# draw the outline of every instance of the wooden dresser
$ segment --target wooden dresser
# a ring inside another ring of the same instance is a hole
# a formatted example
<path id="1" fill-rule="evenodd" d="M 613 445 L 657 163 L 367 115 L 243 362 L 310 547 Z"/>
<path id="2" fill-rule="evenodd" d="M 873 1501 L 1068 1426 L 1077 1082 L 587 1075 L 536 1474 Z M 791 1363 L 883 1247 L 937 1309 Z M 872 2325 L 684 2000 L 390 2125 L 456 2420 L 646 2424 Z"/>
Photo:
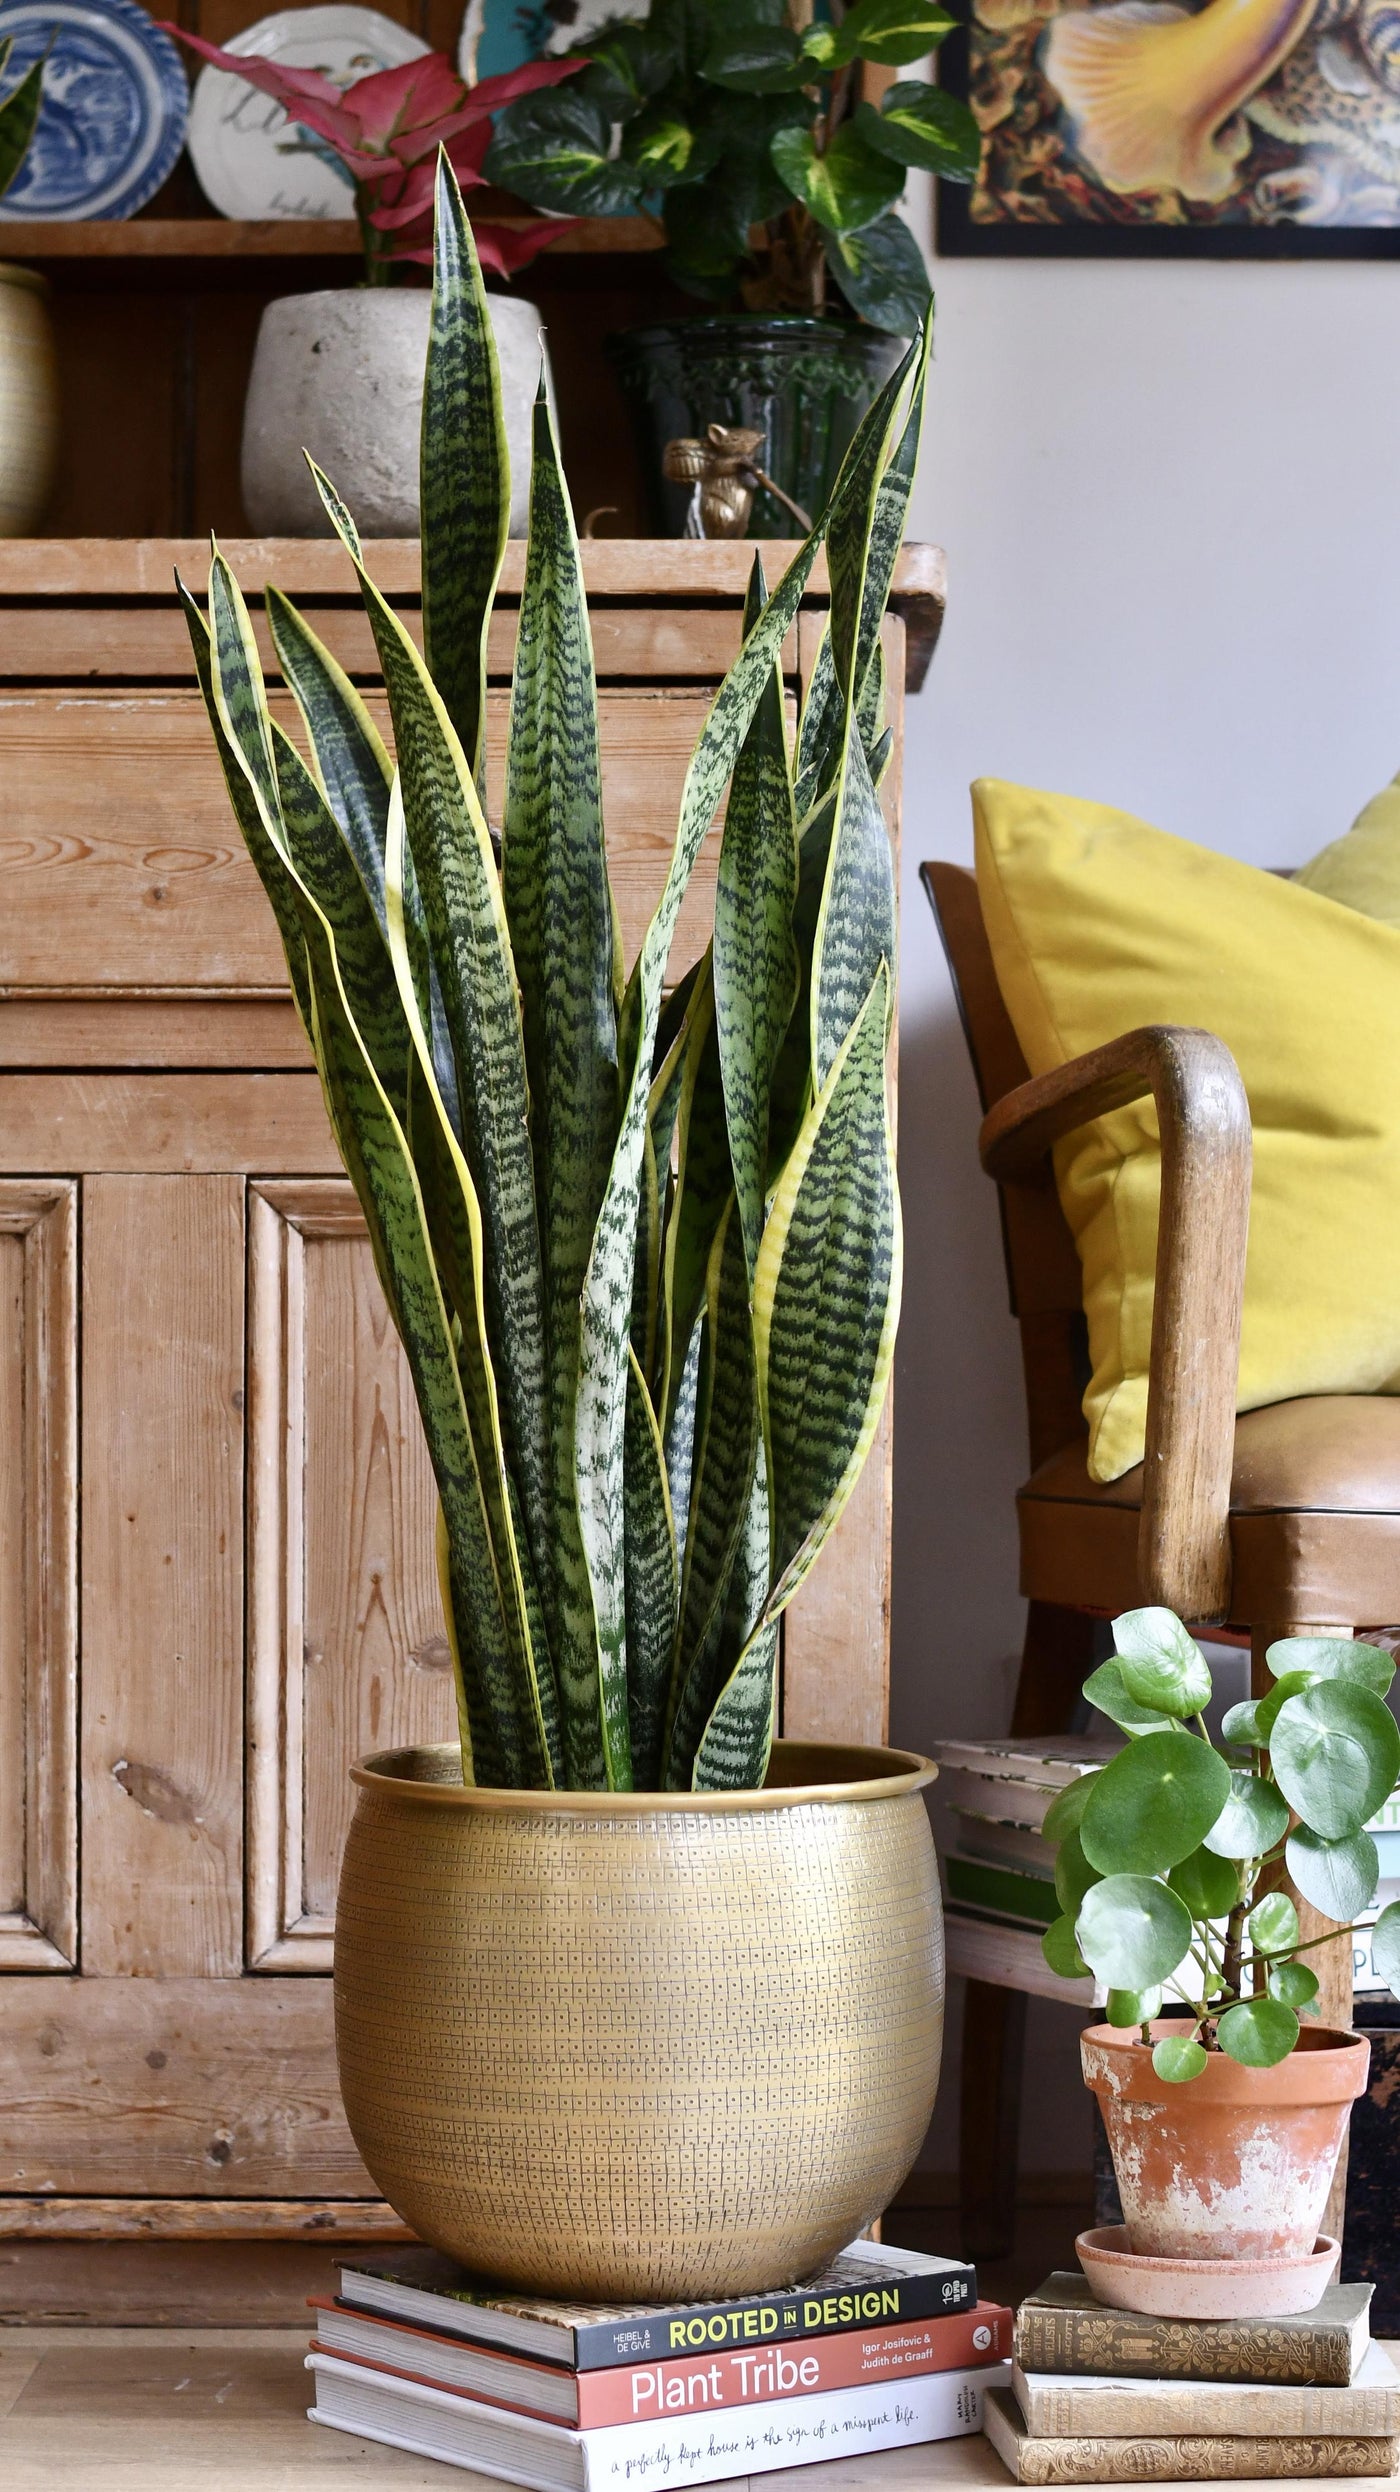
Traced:
<path id="1" fill-rule="evenodd" d="M 202 591 L 208 550 L 197 542 L 41 539 L 0 545 L 0 1981 L 0 2316 L 232 2320 L 293 2315 L 301 2293 L 326 2285 L 333 2243 L 398 2233 L 352 2148 L 337 2093 L 329 2009 L 334 1897 L 355 1755 L 402 1740 L 451 1736 L 453 1711 L 433 1560 L 433 1491 L 410 1388 L 293 1010 L 270 914 L 230 816 L 170 583 L 174 564 Z M 734 652 L 751 547 L 599 541 L 584 548 L 600 680 L 610 847 L 629 958 L 664 875 L 684 768 L 715 684 Z M 880 1738 L 887 1711 L 889 1427 L 838 1538 L 785 1626 L 783 1724 L 806 1735 Z M 225 549 L 249 593 L 271 577 L 295 597 L 353 674 L 373 680 L 371 641 L 340 549 L 323 542 L 233 542 Z M 893 720 L 927 666 L 942 614 L 942 557 L 917 547 L 903 555 L 888 631 Z M 511 546 L 492 642 L 496 800 L 523 548 Z M 673 972 L 704 947 L 715 868 L 712 839 L 682 918 Z M 369 566 L 410 617 L 416 601 L 416 546 L 380 543 Z M 786 654 L 795 698 L 815 652 L 825 576 L 819 572 Z M 899 752 L 886 785 L 898 835 Z"/>

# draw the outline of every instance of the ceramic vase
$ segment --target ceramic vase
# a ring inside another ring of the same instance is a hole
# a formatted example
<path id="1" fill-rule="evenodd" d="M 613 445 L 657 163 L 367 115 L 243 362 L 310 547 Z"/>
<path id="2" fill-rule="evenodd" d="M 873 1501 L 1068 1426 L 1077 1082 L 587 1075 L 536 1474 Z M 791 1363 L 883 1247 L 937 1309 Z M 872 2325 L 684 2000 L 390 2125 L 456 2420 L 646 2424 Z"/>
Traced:
<path id="1" fill-rule="evenodd" d="M 365 1760 L 341 1876 L 335 1958 L 336 2041 L 342 2092 L 354 2140 L 378 2186 L 418 2235 L 476 2269 L 527 2290 L 625 2303 L 726 2297 L 801 2279 L 860 2233 L 888 2202 L 917 2155 L 934 2104 L 943 2031 L 944 1963 L 939 1887 L 923 1791 L 936 1769 L 909 1753 L 778 1742 L 767 1787 L 756 1791 L 597 1794 L 463 1788 L 455 1748 L 403 1750 Z"/>
<path id="2" fill-rule="evenodd" d="M 302 454 L 306 449 L 346 496 L 362 536 L 408 537 L 419 534 L 419 436 L 432 295 L 421 288 L 350 287 L 281 298 L 267 305 L 260 324 L 245 408 L 242 450 L 242 493 L 248 524 L 260 535 L 324 535 L 332 533 Z M 531 416 L 544 352 L 542 318 L 537 306 L 513 296 L 488 296 L 497 350 L 512 480 L 511 534 L 526 534 L 531 457 Z"/>
<path id="3" fill-rule="evenodd" d="M 0 261 L 0 537 L 34 534 L 43 517 L 52 487 L 57 448 L 58 404 L 56 361 L 45 280 L 34 272 Z"/>

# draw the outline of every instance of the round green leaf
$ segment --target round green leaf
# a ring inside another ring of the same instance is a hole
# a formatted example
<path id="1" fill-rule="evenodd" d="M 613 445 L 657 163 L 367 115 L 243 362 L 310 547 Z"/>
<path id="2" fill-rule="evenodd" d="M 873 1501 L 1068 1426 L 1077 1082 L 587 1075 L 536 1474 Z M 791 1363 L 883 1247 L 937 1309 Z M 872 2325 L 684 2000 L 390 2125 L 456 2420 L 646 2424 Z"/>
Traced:
<path id="1" fill-rule="evenodd" d="M 1267 1665 L 1276 1678 L 1301 1671 L 1315 1678 L 1340 1677 L 1365 1686 L 1384 1697 L 1396 1675 L 1393 1658 L 1377 1646 L 1360 1640 L 1329 1638 L 1299 1637 L 1278 1640 L 1266 1652 Z"/>
<path id="2" fill-rule="evenodd" d="M 1186 2082 L 1199 2075 L 1207 2062 L 1208 2054 L 1200 2042 L 1192 2036 L 1167 2036 L 1155 2044 L 1152 2055 L 1154 2071 L 1165 2082 Z"/>
<path id="3" fill-rule="evenodd" d="M 1316 1995 L 1319 1987 L 1319 1979 L 1311 1967 L 1297 1960 L 1270 1964 L 1267 1973 L 1268 1995 L 1295 2011 L 1306 2007 Z"/>
<path id="4" fill-rule="evenodd" d="M 885 66 L 902 66 L 924 59 L 958 22 L 934 0 L 860 0 L 847 12 L 840 29 L 848 58 L 854 53 Z"/>
<path id="5" fill-rule="evenodd" d="M 826 236 L 825 257 L 828 271 L 853 310 L 875 328 L 897 335 L 910 336 L 929 310 L 930 292 L 927 268 L 915 237 L 901 216 L 890 211 L 856 234 Z"/>
<path id="6" fill-rule="evenodd" d="M 1099 1879 L 1101 1873 L 1089 1863 L 1083 1851 L 1079 1832 L 1073 1831 L 1059 1843 L 1055 1861 L 1054 1880 L 1057 1897 L 1065 1914 L 1075 1917 L 1084 1896 Z"/>
<path id="7" fill-rule="evenodd" d="M 1091 1773 L 1080 1776 L 1058 1793 L 1048 1809 L 1042 1825 L 1042 1833 L 1049 1841 L 1058 1842 L 1079 1827 L 1095 1777 Z"/>
<path id="8" fill-rule="evenodd" d="M 1259 1732 L 1265 1743 L 1271 1739 L 1273 1727 L 1284 1704 L 1292 1697 L 1303 1692 L 1315 1683 L 1312 1673 L 1296 1670 L 1281 1677 L 1270 1692 L 1256 1703 L 1255 1711 Z"/>
<path id="9" fill-rule="evenodd" d="M 1230 1768 L 1205 1741 L 1173 1728 L 1150 1738 L 1134 1741 L 1100 1771 L 1084 1813 L 1079 1836 L 1086 1858 L 1107 1876 L 1122 1873 L 1151 1875 L 1166 1871 L 1195 1851 L 1216 1821 L 1230 1790 Z"/>
<path id="10" fill-rule="evenodd" d="M 1135 2026 L 1148 2022 L 1160 2012 L 1163 1992 L 1158 1984 L 1143 1990 L 1109 1990 L 1105 2009 L 1106 2021 L 1119 2028 Z"/>
<path id="11" fill-rule="evenodd" d="M 901 81 L 887 91 L 878 109 L 862 102 L 854 119 L 867 143 L 904 165 L 938 171 L 943 177 L 967 182 L 975 178 L 980 164 L 981 132 L 970 107 L 942 89 L 918 80 Z"/>
<path id="12" fill-rule="evenodd" d="M 1232 1745 L 1261 1747 L 1267 1744 L 1266 1736 L 1258 1725 L 1258 1706 L 1253 1700 L 1245 1700 L 1229 1708 L 1223 1716 L 1221 1727 L 1222 1737 Z"/>
<path id="13" fill-rule="evenodd" d="M 904 187 L 904 169 L 868 146 L 850 123 L 840 124 L 823 152 L 818 152 L 811 130 L 787 127 L 776 132 L 769 147 L 773 163 L 790 190 L 824 229 L 841 235 L 866 227 L 901 195 Z"/>
<path id="14" fill-rule="evenodd" d="M 1400 1995 L 1400 1901 L 1389 1903 L 1380 1914 L 1372 1930 L 1371 1949 L 1374 1967 L 1393 1993 Z"/>
<path id="15" fill-rule="evenodd" d="M 1286 1799 L 1308 1828 L 1334 1840 L 1359 1832 L 1392 1791 L 1400 1774 L 1400 1727 L 1379 1697 L 1366 1687 L 1336 1678 L 1316 1682 L 1285 1702 L 1271 1731 L 1270 1753 L 1276 1779 Z"/>
<path id="16" fill-rule="evenodd" d="M 1290 1896 L 1275 1890 L 1261 1898 L 1247 1917 L 1247 1929 L 1253 1947 L 1261 1954 L 1282 1954 L 1297 1946 L 1300 1934 L 1297 1908 Z"/>
<path id="17" fill-rule="evenodd" d="M 1044 1959 L 1052 1971 L 1064 1978 L 1071 1979 L 1087 1976 L 1089 1969 L 1079 1952 L 1075 1938 L 1074 1916 L 1068 1913 L 1052 1923 L 1042 1936 L 1041 1943 Z"/>
<path id="18" fill-rule="evenodd" d="M 709 50 L 699 72 L 706 81 L 740 92 L 761 93 L 780 92 L 801 85 L 813 77 L 813 68 L 797 35 L 786 26 L 756 26 L 721 37 Z"/>
<path id="19" fill-rule="evenodd" d="M 1160 1709 L 1143 1705 L 1127 1691 L 1120 1662 L 1115 1659 L 1100 1665 L 1084 1683 L 1083 1694 L 1089 1703 L 1132 1737 L 1171 1728 L 1173 1717 Z"/>
<path id="20" fill-rule="evenodd" d="M 1231 1773 L 1230 1793 L 1218 1819 L 1205 1838 L 1205 1848 L 1233 1861 L 1259 1860 L 1277 1844 L 1286 1833 L 1290 1812 L 1275 1787 L 1253 1773 L 1237 1769 Z"/>
<path id="21" fill-rule="evenodd" d="M 1181 1897 L 1194 1919 L 1216 1919 L 1227 1915 L 1239 1899 L 1239 1876 L 1234 1863 L 1202 1845 L 1171 1869 L 1168 1882 Z"/>
<path id="22" fill-rule="evenodd" d="M 1353 1921 L 1373 1901 L 1379 1877 L 1379 1857 L 1373 1837 L 1365 1831 L 1330 1841 L 1301 1825 L 1289 1836 L 1285 1853 L 1288 1874 L 1301 1895 L 1331 1919 L 1344 1924 Z"/>
<path id="23" fill-rule="evenodd" d="M 1122 1614 L 1113 1623 L 1114 1643 L 1127 1693 L 1139 1704 L 1182 1719 L 1200 1711 L 1210 1702 L 1213 1690 L 1209 1668 L 1193 1639 L 1172 1611 L 1159 1607 L 1147 1607 Z"/>
<path id="24" fill-rule="evenodd" d="M 1271 2067 L 1286 2058 L 1296 2044 L 1300 2027 L 1295 2011 L 1272 1996 L 1247 2000 L 1227 2010 L 1220 2020 L 1216 2031 L 1220 2048 L 1240 2064 L 1251 2067 Z"/>
<path id="25" fill-rule="evenodd" d="M 1112 1988 L 1141 1990 L 1167 1980 L 1187 1954 L 1191 1937 L 1191 1917 L 1179 1897 L 1156 1879 L 1138 1876 L 1111 1876 L 1089 1889 L 1079 1912 L 1075 1935 L 1080 1953 L 1099 1978 Z"/>
<path id="26" fill-rule="evenodd" d="M 638 202 L 644 182 L 636 167 L 611 155 L 612 126 L 598 103 L 566 86 L 520 99 L 501 116 L 487 159 L 488 177 L 540 208 L 587 216 L 609 216 L 628 212 Z"/>

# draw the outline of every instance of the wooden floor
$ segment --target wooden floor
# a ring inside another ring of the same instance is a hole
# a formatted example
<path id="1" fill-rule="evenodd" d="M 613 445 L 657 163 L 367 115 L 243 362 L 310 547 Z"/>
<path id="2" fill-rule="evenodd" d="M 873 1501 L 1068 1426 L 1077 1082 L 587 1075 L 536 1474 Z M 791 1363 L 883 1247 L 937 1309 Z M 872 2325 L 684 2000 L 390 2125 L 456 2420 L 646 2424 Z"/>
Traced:
<path id="1" fill-rule="evenodd" d="M 393 2452 L 308 2422 L 304 2336 L 273 2330 L 25 2329 L 0 2336 L 0 2485 L 4 2492 L 192 2492 L 393 2492 L 432 2486 L 443 2492 L 456 2480 L 483 2486 L 486 2479 Z M 754 2478 L 770 2492 L 921 2492 L 925 2486 L 1007 2486 L 1007 2474 L 980 2437 Z M 1356 2479 L 1350 2492 L 1379 2492 L 1379 2479 Z"/>

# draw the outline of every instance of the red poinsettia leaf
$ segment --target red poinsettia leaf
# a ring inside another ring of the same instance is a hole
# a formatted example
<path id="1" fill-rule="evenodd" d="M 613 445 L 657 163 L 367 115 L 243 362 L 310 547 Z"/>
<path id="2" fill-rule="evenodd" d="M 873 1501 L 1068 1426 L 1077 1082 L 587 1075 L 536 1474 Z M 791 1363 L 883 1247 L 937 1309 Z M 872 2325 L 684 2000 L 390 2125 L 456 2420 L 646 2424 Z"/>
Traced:
<path id="1" fill-rule="evenodd" d="M 464 110 L 426 132 L 405 133 L 393 142 L 393 152 L 397 160 L 408 166 L 435 157 L 439 146 L 445 146 L 458 177 L 476 178 L 491 142 L 492 123 L 470 111 Z"/>
<path id="2" fill-rule="evenodd" d="M 359 139 L 359 126 L 346 109 L 341 90 L 317 71 L 283 65 L 256 55 L 238 55 L 216 46 L 170 22 L 159 21 L 164 29 L 211 65 L 240 78 L 283 104 L 290 116 L 338 149 Z"/>
<path id="3" fill-rule="evenodd" d="M 369 212 L 369 221 L 377 230 L 388 231 L 397 230 L 426 215 L 431 218 L 435 181 L 435 167 L 426 164 L 407 170 L 393 186 L 386 185 L 384 191 Z"/>
<path id="4" fill-rule="evenodd" d="M 472 103 L 478 112 L 489 115 L 524 94 L 554 86 L 589 65 L 585 58 L 575 57 L 532 61 L 514 70 L 480 79 L 469 91 Z"/>
<path id="5" fill-rule="evenodd" d="M 428 53 L 398 67 L 370 74 L 345 91 L 344 104 L 357 123 L 362 145 L 377 150 L 388 150 L 397 136 L 408 130 L 419 131 L 435 126 L 459 108 L 468 90 L 445 53 Z"/>
<path id="6" fill-rule="evenodd" d="M 509 278 L 535 258 L 543 248 L 574 228 L 580 219 L 554 217 L 518 227 L 484 223 L 473 223 L 473 233 L 482 267 Z"/>

